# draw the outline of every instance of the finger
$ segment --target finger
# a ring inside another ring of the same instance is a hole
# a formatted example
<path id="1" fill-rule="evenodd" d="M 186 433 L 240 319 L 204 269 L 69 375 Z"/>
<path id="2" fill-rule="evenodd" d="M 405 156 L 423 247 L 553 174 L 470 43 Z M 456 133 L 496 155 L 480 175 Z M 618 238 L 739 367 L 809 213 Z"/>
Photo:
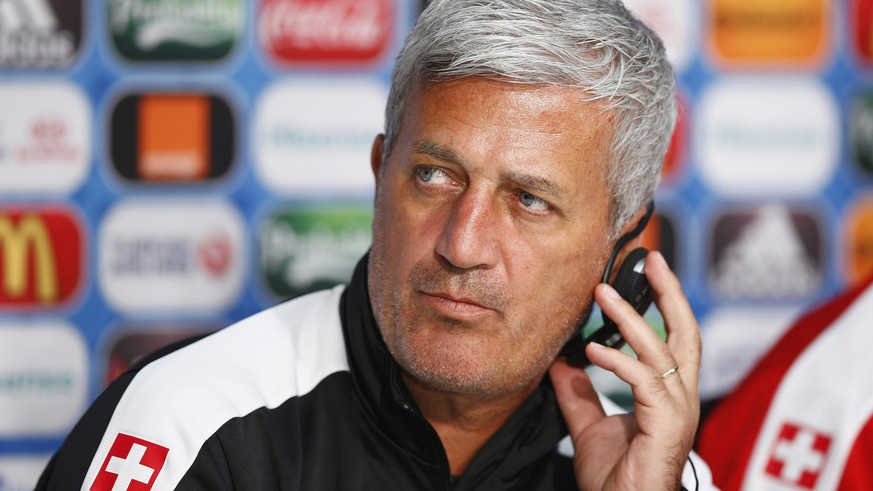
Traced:
<path id="1" fill-rule="evenodd" d="M 654 251 L 648 255 L 645 266 L 646 275 L 655 293 L 655 301 L 663 317 L 668 335 L 667 344 L 676 360 L 685 373 L 686 377 L 694 388 L 698 387 L 696 381 L 699 375 L 701 347 L 701 337 L 698 324 L 679 283 L 678 279 L 670 269 L 660 252 Z"/>
<path id="2" fill-rule="evenodd" d="M 606 315 L 616 323 L 620 332 L 625 340 L 635 352 L 639 360 L 659 371 L 656 373 L 663 373 L 675 365 L 676 361 L 667 345 L 630 304 L 620 297 L 612 287 L 606 284 L 600 284 L 595 289 L 595 298 Z"/>
<path id="3" fill-rule="evenodd" d="M 681 398 L 684 399 L 684 386 L 681 381 L 681 370 L 665 378 L 660 376 L 663 372 L 659 372 L 653 367 L 618 350 L 593 343 L 586 346 L 586 355 L 592 364 L 611 372 L 632 387 L 635 402 L 651 408 L 663 403 L 669 391 L 668 386 L 680 387 L 674 395 L 683 394 Z M 673 384 L 671 379 L 675 379 L 679 383 Z"/>
<path id="4" fill-rule="evenodd" d="M 570 434 L 574 441 L 578 435 L 582 433 L 591 424 L 604 418 L 605 414 L 598 395 L 585 371 L 571 366 L 564 361 L 559 359 L 554 362 L 550 368 L 549 372 L 559 405 L 569 429 Z"/>

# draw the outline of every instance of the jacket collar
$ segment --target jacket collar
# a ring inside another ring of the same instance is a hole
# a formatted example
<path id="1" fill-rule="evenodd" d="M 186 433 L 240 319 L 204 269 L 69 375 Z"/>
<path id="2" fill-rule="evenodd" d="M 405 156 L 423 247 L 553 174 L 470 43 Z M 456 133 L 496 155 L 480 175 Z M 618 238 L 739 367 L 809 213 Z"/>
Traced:
<path id="1" fill-rule="evenodd" d="M 356 390 L 369 417 L 398 445 L 428 465 L 443 467 L 448 475 L 448 464 L 444 449 L 436 432 L 423 416 L 401 377 L 399 366 L 387 349 L 373 315 L 367 288 L 368 253 L 359 262 L 341 301 L 340 312 L 347 345 L 350 367 Z M 547 376 L 543 382 L 519 408 L 509 420 L 484 446 L 458 481 L 455 489 L 471 489 L 496 479 L 507 486 L 528 474 L 532 467 L 554 455 L 560 440 L 568 433 Z"/>

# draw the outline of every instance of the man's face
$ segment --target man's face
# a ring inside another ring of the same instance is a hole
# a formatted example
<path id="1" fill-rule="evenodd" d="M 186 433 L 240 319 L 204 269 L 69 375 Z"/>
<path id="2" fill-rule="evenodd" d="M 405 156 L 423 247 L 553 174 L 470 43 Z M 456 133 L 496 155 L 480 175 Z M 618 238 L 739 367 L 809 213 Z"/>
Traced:
<path id="1" fill-rule="evenodd" d="M 448 392 L 496 396 L 536 384 L 592 302 L 592 295 L 609 253 L 608 194 L 605 176 L 612 126 L 607 115 L 584 101 L 585 94 L 573 89 L 512 84 L 469 77 L 458 81 L 427 85 L 411 94 L 403 125 L 384 169 L 380 168 L 381 151 L 374 151 L 374 171 L 378 180 L 368 286 L 375 317 L 388 348 L 408 375 L 431 387 Z"/>

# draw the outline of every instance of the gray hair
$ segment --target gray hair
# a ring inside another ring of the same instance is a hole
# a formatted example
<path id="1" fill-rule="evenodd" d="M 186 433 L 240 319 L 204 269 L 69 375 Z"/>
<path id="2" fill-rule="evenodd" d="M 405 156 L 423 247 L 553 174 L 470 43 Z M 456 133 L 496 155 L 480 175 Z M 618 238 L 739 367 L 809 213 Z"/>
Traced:
<path id="1" fill-rule="evenodd" d="M 524 84 L 550 85 L 579 88 L 613 114 L 615 123 L 607 181 L 612 194 L 609 217 L 613 239 L 640 207 L 652 199 L 659 180 L 661 167 L 676 120 L 675 79 L 661 42 L 653 32 L 630 14 L 619 0 L 434 0 L 423 13 L 407 38 L 394 66 L 386 109 L 385 158 L 389 155 L 402 126 L 409 92 L 420 84 L 436 83 L 473 76 Z"/>

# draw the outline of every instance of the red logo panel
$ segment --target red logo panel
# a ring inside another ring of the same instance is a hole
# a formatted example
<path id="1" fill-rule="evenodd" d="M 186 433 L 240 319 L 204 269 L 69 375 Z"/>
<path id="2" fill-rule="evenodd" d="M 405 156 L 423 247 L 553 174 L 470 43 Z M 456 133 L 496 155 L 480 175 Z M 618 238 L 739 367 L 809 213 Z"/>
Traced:
<path id="1" fill-rule="evenodd" d="M 852 0 L 851 13 L 848 18 L 850 22 L 854 25 L 854 46 L 857 54 L 866 64 L 873 64 L 873 0 Z"/>
<path id="2" fill-rule="evenodd" d="M 264 0 L 259 24 L 261 44 L 276 61 L 285 64 L 339 64 L 376 62 L 387 51 L 392 37 L 395 13 L 393 2 L 389 0 Z"/>
<path id="3" fill-rule="evenodd" d="M 111 447 L 102 467 L 90 488 L 91 491 L 111 491 L 117 489 L 132 491 L 150 491 L 165 462 L 169 449 L 160 445 L 129 435 L 119 433 Z"/>
<path id="4" fill-rule="evenodd" d="M 44 208 L 33 210 L 0 208 L 0 308 L 9 307 L 14 308 L 51 307 L 70 301 L 78 290 L 83 278 L 83 255 L 84 249 L 82 228 L 74 214 L 61 208 Z"/>

